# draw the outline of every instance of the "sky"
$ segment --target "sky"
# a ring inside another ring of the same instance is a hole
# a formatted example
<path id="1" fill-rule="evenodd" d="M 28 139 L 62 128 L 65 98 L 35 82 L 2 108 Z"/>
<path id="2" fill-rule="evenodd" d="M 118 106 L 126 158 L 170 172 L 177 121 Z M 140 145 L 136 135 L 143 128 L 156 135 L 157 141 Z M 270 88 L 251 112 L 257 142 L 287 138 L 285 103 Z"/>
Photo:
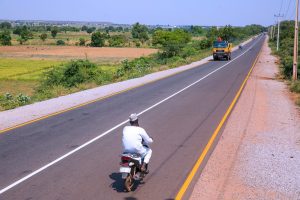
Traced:
<path id="1" fill-rule="evenodd" d="M 242 26 L 250 24 L 259 24 L 267 26 L 275 23 L 275 19 L 274 14 L 282 14 L 286 16 L 282 19 L 293 19 L 295 14 L 295 0 L 86 0 L 82 1 L 74 0 L 51 0 L 45 1 L 39 0 L 0 0 L 0 19 L 19 20 L 50 20 L 73 21 L 86 21 L 109 22 L 120 24 L 132 24 L 136 22 L 151 25 L 189 25 L 220 26 L 225 25 Z"/>

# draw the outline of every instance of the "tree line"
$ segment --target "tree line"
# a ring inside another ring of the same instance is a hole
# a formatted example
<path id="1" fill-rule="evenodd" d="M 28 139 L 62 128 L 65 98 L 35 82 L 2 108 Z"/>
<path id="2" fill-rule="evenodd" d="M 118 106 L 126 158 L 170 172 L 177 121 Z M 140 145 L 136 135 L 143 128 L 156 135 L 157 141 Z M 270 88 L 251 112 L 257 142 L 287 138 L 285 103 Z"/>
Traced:
<path id="1" fill-rule="evenodd" d="M 104 28 L 98 29 L 95 27 L 89 27 L 85 25 L 80 28 L 74 27 L 41 26 L 18 26 L 14 27 L 8 22 L 2 22 L 0 25 L 0 45 L 11 45 L 11 39 L 12 41 L 11 33 L 12 33 L 18 36 L 18 42 L 22 44 L 31 39 L 33 39 L 33 32 L 40 32 L 39 37 L 43 42 L 49 37 L 55 38 L 59 32 L 76 31 L 86 31 L 90 36 L 90 42 L 88 45 L 85 38 L 79 38 L 77 44 L 81 46 L 104 47 L 102 46 L 123 47 L 127 43 L 133 43 L 136 47 L 140 47 L 146 43 L 158 48 L 162 49 L 162 55 L 168 57 L 177 56 L 184 51 L 184 47 L 189 43 L 194 43 L 190 45 L 194 48 L 186 49 L 185 50 L 191 53 L 194 51 L 204 49 L 211 47 L 212 43 L 217 37 L 221 37 L 225 40 L 231 41 L 241 40 L 251 35 L 256 34 L 265 30 L 265 27 L 258 25 L 251 25 L 243 27 L 233 27 L 229 25 L 221 28 L 214 27 L 206 28 L 206 29 L 199 26 L 187 26 L 183 28 L 164 29 L 159 27 L 157 28 L 150 28 L 147 26 L 136 22 L 131 28 L 116 27 L 110 26 Z M 62 40 L 58 40 L 56 45 L 63 45 L 66 43 Z M 197 41 L 191 39 L 194 37 L 198 37 L 202 35 L 202 39 Z M 131 34 L 130 39 L 123 31 L 127 31 Z M 114 32 L 114 34 L 110 34 L 110 32 Z"/>

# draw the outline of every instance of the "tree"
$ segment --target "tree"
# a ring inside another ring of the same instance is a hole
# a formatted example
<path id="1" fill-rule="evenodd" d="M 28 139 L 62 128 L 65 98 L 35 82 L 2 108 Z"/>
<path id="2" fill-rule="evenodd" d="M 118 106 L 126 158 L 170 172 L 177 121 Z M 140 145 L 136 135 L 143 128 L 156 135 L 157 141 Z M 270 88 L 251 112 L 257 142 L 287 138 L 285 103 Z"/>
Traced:
<path id="1" fill-rule="evenodd" d="M 13 30 L 13 34 L 20 35 L 22 30 L 22 27 L 18 26 Z"/>
<path id="2" fill-rule="evenodd" d="M 217 27 L 214 26 L 210 28 L 209 29 L 206 35 L 207 39 L 212 43 L 215 39 L 216 41 L 216 39 L 219 35 L 219 32 L 217 28 Z"/>
<path id="3" fill-rule="evenodd" d="M 87 31 L 88 28 L 85 24 L 83 27 L 82 25 L 81 31 Z"/>
<path id="4" fill-rule="evenodd" d="M 3 45 L 11 45 L 11 37 L 10 33 L 11 34 L 9 30 L 5 29 L 7 30 L 5 30 L 1 32 L 0 33 L 0 44 Z"/>
<path id="5" fill-rule="evenodd" d="M 219 35 L 217 36 L 220 36 L 223 40 L 227 41 L 231 41 L 231 43 L 234 37 L 234 32 L 233 28 L 229 25 L 227 25 L 219 30 Z"/>
<path id="6" fill-rule="evenodd" d="M 191 41 L 191 35 L 185 31 L 181 29 L 176 29 L 176 30 L 169 32 L 171 31 L 159 30 L 155 31 L 153 35 L 152 41 L 153 45 L 160 46 L 164 50 L 163 55 L 167 57 L 170 57 L 179 55 L 182 49 L 187 43 Z"/>
<path id="7" fill-rule="evenodd" d="M 107 36 L 105 33 L 102 33 L 98 31 L 99 32 L 94 32 L 91 37 L 91 46 L 96 47 L 103 47 L 105 43 L 105 38 L 106 40 Z"/>
<path id="8" fill-rule="evenodd" d="M 22 26 L 24 27 L 19 27 L 16 29 L 15 29 L 14 33 L 19 35 L 20 37 L 18 39 L 19 43 L 22 44 L 28 40 L 33 38 L 33 33 L 26 27 L 28 26 Z"/>
<path id="9" fill-rule="evenodd" d="M 52 27 L 50 26 L 46 26 L 46 31 L 51 31 L 51 29 Z"/>
<path id="10" fill-rule="evenodd" d="M 133 38 L 135 39 L 139 39 L 142 43 L 148 40 L 149 39 L 148 32 L 148 28 L 144 25 L 142 25 L 138 23 L 137 23 L 135 24 L 134 24 L 132 29 L 131 32 Z"/>
<path id="11" fill-rule="evenodd" d="M 190 29 L 190 33 L 191 31 L 192 35 L 198 36 L 203 34 L 204 31 L 202 27 L 198 26 L 191 26 Z"/>
<path id="12" fill-rule="evenodd" d="M 47 34 L 45 33 L 43 33 L 39 36 L 42 41 L 45 41 L 47 38 Z"/>
<path id="13" fill-rule="evenodd" d="M 0 25 L 0 29 L 11 29 L 12 27 L 12 25 L 8 22 L 2 22 Z"/>
<path id="14" fill-rule="evenodd" d="M 96 29 L 96 27 L 91 27 L 86 30 L 86 31 L 88 34 L 93 33 Z"/>
<path id="15" fill-rule="evenodd" d="M 58 30 L 55 26 L 51 31 L 51 36 L 54 38 L 57 36 Z"/>

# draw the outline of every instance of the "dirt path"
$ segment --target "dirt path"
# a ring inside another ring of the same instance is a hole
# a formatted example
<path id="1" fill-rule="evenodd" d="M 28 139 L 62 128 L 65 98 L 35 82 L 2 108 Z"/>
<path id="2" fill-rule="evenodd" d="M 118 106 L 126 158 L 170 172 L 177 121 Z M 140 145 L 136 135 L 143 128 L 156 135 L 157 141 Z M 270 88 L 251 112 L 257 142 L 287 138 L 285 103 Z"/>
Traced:
<path id="1" fill-rule="evenodd" d="M 219 199 L 237 200 L 240 199 L 300 199 L 300 124 L 299 109 L 294 104 L 284 83 L 274 79 L 278 69 L 275 63 L 276 58 L 270 55 L 271 51 L 268 47 L 266 42 L 252 74 L 233 112 L 230 117 L 218 144 L 209 160 L 194 189 L 191 199 L 206 199 L 210 200 Z"/>

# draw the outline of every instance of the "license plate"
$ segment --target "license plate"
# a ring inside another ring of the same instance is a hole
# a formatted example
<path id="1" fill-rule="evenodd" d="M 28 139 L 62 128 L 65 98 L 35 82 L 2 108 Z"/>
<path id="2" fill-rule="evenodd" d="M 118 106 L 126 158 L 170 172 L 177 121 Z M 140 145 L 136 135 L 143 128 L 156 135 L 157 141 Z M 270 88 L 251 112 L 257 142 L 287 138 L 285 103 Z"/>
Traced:
<path id="1" fill-rule="evenodd" d="M 120 167 L 120 172 L 123 173 L 130 173 L 131 169 L 130 167 Z"/>

